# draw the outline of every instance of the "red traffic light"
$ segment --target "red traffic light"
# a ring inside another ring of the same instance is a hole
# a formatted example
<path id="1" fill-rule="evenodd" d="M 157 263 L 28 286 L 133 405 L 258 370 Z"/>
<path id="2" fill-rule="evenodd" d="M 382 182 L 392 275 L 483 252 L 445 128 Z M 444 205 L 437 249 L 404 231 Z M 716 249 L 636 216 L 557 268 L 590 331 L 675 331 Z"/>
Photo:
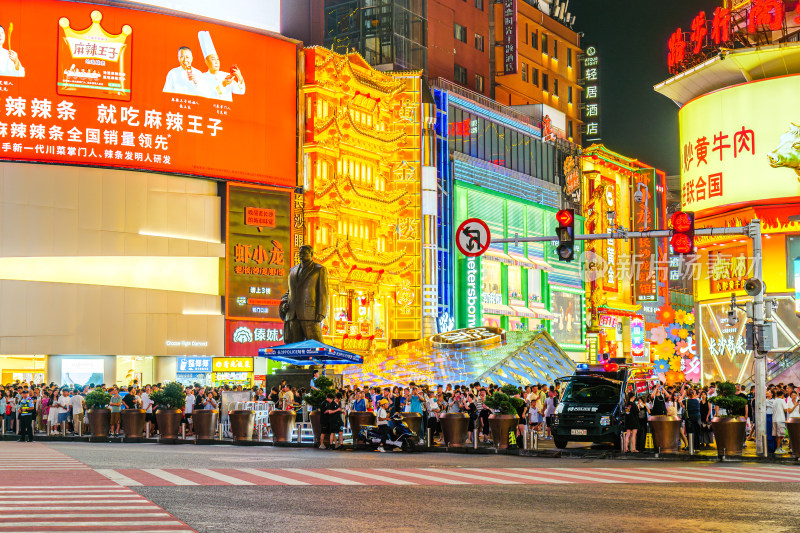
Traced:
<path id="1" fill-rule="evenodd" d="M 694 217 L 693 213 L 680 211 L 675 213 L 671 217 L 671 221 L 673 229 L 670 244 L 674 253 L 683 255 L 694 253 Z"/>
<path id="2" fill-rule="evenodd" d="M 677 212 L 672 215 L 671 220 L 673 229 L 677 232 L 684 233 L 688 232 L 693 230 L 693 220 L 692 216 L 688 213 L 684 212 Z"/>
<path id="3" fill-rule="evenodd" d="M 556 219 L 558 223 L 562 226 L 569 226 L 573 224 L 574 218 L 574 211 L 570 209 L 565 210 L 559 210 L 556 214 Z"/>
<path id="4" fill-rule="evenodd" d="M 674 253 L 681 254 L 691 254 L 693 251 L 693 241 L 688 235 L 681 233 L 677 233 L 672 236 L 670 243 Z"/>

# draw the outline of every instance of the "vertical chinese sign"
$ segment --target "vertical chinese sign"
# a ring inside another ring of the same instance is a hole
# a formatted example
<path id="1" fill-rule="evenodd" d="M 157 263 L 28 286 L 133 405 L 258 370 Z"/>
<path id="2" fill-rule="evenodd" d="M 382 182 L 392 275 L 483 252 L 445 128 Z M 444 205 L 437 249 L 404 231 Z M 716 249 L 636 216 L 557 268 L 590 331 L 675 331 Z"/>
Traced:
<path id="1" fill-rule="evenodd" d="M 618 265 L 618 242 L 614 239 L 604 239 L 600 254 L 605 261 L 605 268 L 602 287 L 606 291 L 615 293 L 619 292 L 619 281 L 617 277 L 619 272 Z M 603 208 L 602 213 L 599 217 L 603 224 L 604 231 L 610 231 L 611 227 L 620 224 L 620 214 L 618 209 L 617 190 L 617 185 L 615 180 L 602 176 L 601 181 L 603 188 Z"/>
<path id="2" fill-rule="evenodd" d="M 657 301 L 658 297 L 658 252 L 655 238 L 640 238 L 634 240 L 634 288 L 637 301 Z M 633 231 L 646 231 L 655 229 L 654 224 L 656 214 L 654 169 L 643 169 L 633 173 L 633 189 L 632 193 L 633 217 Z"/>
<path id="3" fill-rule="evenodd" d="M 262 187 L 229 184 L 227 196 L 227 217 L 228 223 L 226 265 L 226 310 L 227 328 L 226 356 L 256 356 L 258 348 L 272 346 L 282 342 L 283 335 L 279 312 L 280 300 L 288 288 L 287 281 L 294 250 L 292 245 L 293 209 L 293 194 L 288 191 Z"/>
<path id="4" fill-rule="evenodd" d="M 518 61 L 517 48 L 517 0 L 503 0 L 502 6 L 503 10 L 503 74 L 517 74 Z"/>
<path id="5" fill-rule="evenodd" d="M 600 128 L 599 75 L 599 60 L 597 50 L 595 46 L 587 46 L 583 56 L 584 101 L 583 118 L 585 129 L 583 139 L 585 147 L 593 143 L 599 143 L 602 139 Z"/>

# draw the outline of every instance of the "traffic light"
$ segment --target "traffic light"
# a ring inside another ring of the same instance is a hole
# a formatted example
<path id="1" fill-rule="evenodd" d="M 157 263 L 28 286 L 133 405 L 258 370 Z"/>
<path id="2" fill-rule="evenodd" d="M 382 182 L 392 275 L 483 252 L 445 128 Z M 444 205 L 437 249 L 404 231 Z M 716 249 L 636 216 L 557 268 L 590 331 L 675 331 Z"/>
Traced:
<path id="1" fill-rule="evenodd" d="M 694 254 L 694 214 L 686 212 L 680 211 L 674 213 L 671 218 L 672 229 L 673 231 L 670 243 L 674 253 L 681 255 Z"/>
<path id="2" fill-rule="evenodd" d="M 556 212 L 556 218 L 559 225 L 556 229 L 559 242 L 557 250 L 558 257 L 560 261 L 565 261 L 570 262 L 574 257 L 574 209 L 566 209 Z"/>

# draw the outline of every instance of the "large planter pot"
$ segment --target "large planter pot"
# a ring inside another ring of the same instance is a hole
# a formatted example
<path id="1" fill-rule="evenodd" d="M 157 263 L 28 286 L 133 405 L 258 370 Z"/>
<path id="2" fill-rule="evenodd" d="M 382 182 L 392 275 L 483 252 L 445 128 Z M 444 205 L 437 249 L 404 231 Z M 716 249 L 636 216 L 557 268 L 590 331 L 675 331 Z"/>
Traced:
<path id="1" fill-rule="evenodd" d="M 322 432 L 322 423 L 321 425 L 322 410 L 316 409 L 309 413 L 309 419 L 311 423 L 314 436 L 314 443 L 317 447 L 320 444 Z"/>
<path id="2" fill-rule="evenodd" d="M 181 424 L 182 414 L 180 410 L 176 409 L 160 409 L 156 411 L 156 418 L 160 436 L 160 440 L 170 439 L 174 440 L 179 437 Z"/>
<path id="3" fill-rule="evenodd" d="M 106 408 L 100 409 L 91 409 L 86 412 L 91 432 L 91 439 L 107 439 L 110 429 L 110 409 Z"/>
<path id="4" fill-rule="evenodd" d="M 291 441 L 292 428 L 296 417 L 296 412 L 292 410 L 273 410 L 269 415 L 269 421 L 273 436 L 273 443 L 286 443 Z"/>
<path id="5" fill-rule="evenodd" d="M 489 416 L 489 422 L 494 446 L 499 449 L 507 449 L 509 446 L 509 433 L 515 429 L 519 422 L 519 418 L 517 415 L 503 414 L 493 414 Z"/>
<path id="6" fill-rule="evenodd" d="M 234 441 L 248 441 L 252 440 L 253 431 L 254 431 L 255 411 L 249 410 L 231 410 L 229 414 L 231 433 Z"/>
<path id="7" fill-rule="evenodd" d="M 728 456 L 741 456 L 743 445 L 745 438 L 746 422 L 744 417 L 714 417 L 711 422 L 716 446 L 719 457 Z"/>
<path id="8" fill-rule="evenodd" d="M 422 417 L 422 413 L 410 412 L 403 412 L 402 415 L 410 430 L 414 432 L 418 437 L 421 437 Z"/>
<path id="9" fill-rule="evenodd" d="M 219 411 L 215 409 L 201 409 L 199 410 L 194 410 L 192 414 L 192 419 L 194 431 L 196 436 L 196 440 L 212 440 L 214 438 L 218 423 L 218 417 Z"/>
<path id="10" fill-rule="evenodd" d="M 681 443 L 680 434 L 681 420 L 678 416 L 662 415 L 656 415 L 648 417 L 648 421 L 652 429 L 654 451 L 662 453 L 674 453 L 680 451 Z"/>
<path id="11" fill-rule="evenodd" d="M 124 409 L 121 413 L 121 425 L 126 439 L 131 438 L 141 439 L 143 435 L 144 431 L 146 412 L 144 409 Z"/>
<path id="12" fill-rule="evenodd" d="M 469 420 L 469 416 L 464 413 L 444 413 L 439 420 L 441 425 L 445 443 L 449 447 L 464 447 L 466 444 Z"/>
<path id="13" fill-rule="evenodd" d="M 787 419 L 786 424 L 791 447 L 792 456 L 796 458 L 800 458 L 800 418 L 794 417 Z"/>
<path id="14" fill-rule="evenodd" d="M 377 417 L 372 411 L 352 411 L 348 414 L 348 418 L 351 430 L 353 445 L 358 446 L 358 436 L 362 426 L 376 425 Z"/>

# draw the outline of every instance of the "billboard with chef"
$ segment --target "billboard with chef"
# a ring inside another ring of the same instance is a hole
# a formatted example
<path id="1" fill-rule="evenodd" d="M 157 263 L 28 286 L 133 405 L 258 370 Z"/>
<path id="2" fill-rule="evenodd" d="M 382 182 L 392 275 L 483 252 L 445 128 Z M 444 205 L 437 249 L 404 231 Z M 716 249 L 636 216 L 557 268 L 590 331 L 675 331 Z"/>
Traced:
<path id="1" fill-rule="evenodd" d="M 0 159 L 120 167 L 291 186 L 296 185 L 296 44 L 268 33 L 256 33 L 209 22 L 93 3 L 62 2 L 50 0 L 0 0 Z"/>

